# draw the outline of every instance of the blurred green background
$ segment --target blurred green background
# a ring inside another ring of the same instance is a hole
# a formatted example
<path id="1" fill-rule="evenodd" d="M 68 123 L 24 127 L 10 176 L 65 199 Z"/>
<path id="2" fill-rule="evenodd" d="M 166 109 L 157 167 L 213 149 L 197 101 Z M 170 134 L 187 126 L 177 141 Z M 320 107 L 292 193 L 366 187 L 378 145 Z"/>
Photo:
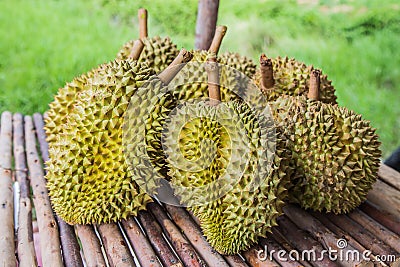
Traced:
<path id="1" fill-rule="evenodd" d="M 238 1 L 220 0 L 220 6 L 218 24 L 228 25 L 228 32 L 220 51 L 237 51 L 256 60 L 263 51 L 269 56 L 290 56 L 324 70 L 336 88 L 339 104 L 359 112 L 376 127 L 381 139 L 385 158 L 400 143 L 400 5 L 397 0 L 305 0 L 289 1 L 269 0 Z M 57 90 L 74 77 L 89 70 L 99 64 L 113 59 L 124 42 L 138 37 L 137 12 L 138 7 L 146 7 L 149 11 L 149 35 L 171 36 L 177 45 L 189 49 L 193 47 L 197 7 L 197 0 L 177 1 L 149 0 L 144 1 L 124 0 L 88 0 L 84 1 L 28 0 L 3 1 L 0 4 L 0 112 L 6 110 L 28 114 L 45 111 Z"/>

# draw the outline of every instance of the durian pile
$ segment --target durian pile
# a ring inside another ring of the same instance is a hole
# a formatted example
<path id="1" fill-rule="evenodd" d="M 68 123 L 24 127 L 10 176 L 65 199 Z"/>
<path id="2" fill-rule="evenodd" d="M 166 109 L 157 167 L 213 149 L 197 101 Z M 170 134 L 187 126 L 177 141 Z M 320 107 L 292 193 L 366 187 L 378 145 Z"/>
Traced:
<path id="1" fill-rule="evenodd" d="M 363 202 L 376 179 L 381 154 L 379 141 L 374 129 L 359 114 L 338 105 L 333 84 L 321 71 L 296 60 L 285 57 L 269 58 L 262 54 L 259 66 L 251 60 L 236 53 L 217 54 L 227 27 L 218 27 L 209 51 L 179 51 L 171 38 L 147 37 L 147 10 L 139 10 L 140 39 L 127 42 L 118 53 L 116 59 L 101 65 L 71 81 L 58 91 L 45 119 L 49 154 L 46 177 L 49 194 L 54 211 L 69 224 L 94 224 L 114 222 L 135 215 L 155 198 L 161 199 L 165 184 L 174 192 L 173 199 L 191 211 L 199 220 L 203 233 L 213 248 L 224 254 L 234 254 L 248 249 L 276 225 L 276 218 L 282 214 L 284 203 L 293 202 L 306 209 L 340 214 L 349 212 Z M 259 110 L 268 110 L 270 116 L 260 116 Z"/>

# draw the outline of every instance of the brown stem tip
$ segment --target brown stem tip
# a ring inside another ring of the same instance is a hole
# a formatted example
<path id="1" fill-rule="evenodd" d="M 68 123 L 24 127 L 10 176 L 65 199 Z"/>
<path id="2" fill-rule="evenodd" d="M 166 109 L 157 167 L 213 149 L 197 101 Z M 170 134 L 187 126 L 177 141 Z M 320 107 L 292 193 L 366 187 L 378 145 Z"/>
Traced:
<path id="1" fill-rule="evenodd" d="M 148 13 L 146 9 L 142 8 L 138 10 L 139 29 L 139 35 L 140 39 L 147 38 L 148 36 L 148 30 L 147 21 Z"/>
<path id="2" fill-rule="evenodd" d="M 272 60 L 269 58 L 264 54 L 263 53 L 260 57 L 260 62 L 261 80 L 261 84 L 262 90 L 266 90 L 270 89 L 274 86 L 273 67 Z"/>
<path id="3" fill-rule="evenodd" d="M 193 58 L 193 54 L 192 54 L 188 51 L 185 49 L 181 49 L 181 50 L 178 55 L 168 67 L 158 75 L 158 78 L 167 86 L 170 82 L 176 75 L 184 66 L 187 63 Z"/>
<path id="4" fill-rule="evenodd" d="M 309 91 L 307 97 L 312 100 L 319 100 L 320 81 L 320 79 L 321 71 L 317 69 L 313 69 L 311 72 L 309 88 Z"/>
<path id="5" fill-rule="evenodd" d="M 216 62 L 216 57 L 210 57 L 206 63 L 205 68 L 207 72 L 208 78 L 208 87 L 210 102 L 210 104 L 215 106 L 216 105 L 221 101 L 220 91 L 219 80 L 219 70 L 218 65 Z"/>
<path id="6" fill-rule="evenodd" d="M 142 51 L 143 51 L 144 46 L 143 42 L 139 39 L 134 42 L 134 45 L 129 56 L 129 58 L 133 59 L 134 60 L 138 60 Z"/>
<path id="7" fill-rule="evenodd" d="M 215 32 L 214 37 L 210 46 L 209 51 L 211 53 L 218 54 L 218 52 L 222 42 L 222 40 L 226 34 L 227 28 L 226 26 L 217 26 Z"/>

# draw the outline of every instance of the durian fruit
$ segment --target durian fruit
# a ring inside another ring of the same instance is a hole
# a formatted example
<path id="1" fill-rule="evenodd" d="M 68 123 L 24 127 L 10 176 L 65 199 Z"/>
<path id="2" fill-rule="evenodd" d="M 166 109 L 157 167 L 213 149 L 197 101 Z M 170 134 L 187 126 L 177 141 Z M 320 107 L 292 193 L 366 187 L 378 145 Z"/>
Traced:
<path id="1" fill-rule="evenodd" d="M 113 61 L 102 66 L 102 78 L 94 79 L 89 79 L 79 84 L 75 98 L 55 99 L 59 104 L 53 106 L 66 108 L 68 112 L 61 125 L 59 118 L 55 120 L 47 119 L 45 129 L 48 134 L 53 134 L 55 139 L 49 145 L 49 160 L 46 164 L 47 172 L 46 176 L 50 199 L 54 210 L 62 219 L 71 224 L 107 223 L 126 218 L 130 215 L 136 215 L 139 210 L 145 209 L 146 204 L 153 200 L 136 183 L 132 171 L 129 170 L 123 150 L 122 141 L 122 126 L 123 118 L 131 97 L 155 72 L 145 64 L 130 59 L 125 61 Z"/>
<path id="2" fill-rule="evenodd" d="M 336 214 L 349 212 L 364 201 L 368 192 L 377 178 L 377 173 L 380 161 L 381 152 L 379 148 L 380 144 L 377 134 L 368 121 L 363 120 L 361 115 L 342 107 L 317 101 L 318 97 L 318 72 L 313 70 L 311 83 L 309 96 L 313 99 L 308 99 L 304 96 L 293 97 L 285 96 L 279 97 L 271 106 L 277 123 L 288 142 L 296 172 L 292 182 L 292 186 L 289 190 L 289 197 L 292 202 L 298 203 L 304 208 L 319 211 L 332 212 Z"/>
<path id="3" fill-rule="evenodd" d="M 236 101 L 231 101 L 214 107 L 202 102 L 196 103 L 182 107 L 173 122 L 169 122 L 165 134 L 169 138 L 165 139 L 166 153 L 178 161 L 170 164 L 169 174 L 175 193 L 194 215 L 199 218 L 202 231 L 208 241 L 214 249 L 223 254 L 234 254 L 246 250 L 257 241 L 259 237 L 264 237 L 271 227 L 277 225 L 276 218 L 282 214 L 282 207 L 287 193 L 286 189 L 290 170 L 287 163 L 288 153 L 278 136 L 275 136 L 275 129 L 271 120 L 260 120 L 246 104 Z M 190 120 L 182 126 L 181 124 L 188 115 L 197 119 Z M 210 141 L 204 145 L 204 140 L 212 140 L 213 146 Z M 167 150 L 176 147 L 181 151 Z M 245 135 L 237 134 L 238 130 Z M 177 156 L 182 153 L 181 159 Z"/>
<path id="4" fill-rule="evenodd" d="M 270 58 L 268 64 L 272 64 L 271 66 L 273 70 L 272 74 L 274 82 L 271 88 L 264 88 L 261 86 L 262 80 L 261 70 L 259 68 L 253 79 L 254 83 L 259 87 L 267 99 L 267 101 L 273 101 L 283 95 L 295 96 L 306 95 L 309 90 L 309 86 L 310 77 L 313 67 L 293 59 L 277 57 L 277 58 Z M 321 75 L 320 80 L 320 96 L 319 100 L 325 103 L 336 104 L 335 90 L 330 80 L 328 80 L 327 75 Z M 265 61 L 267 59 L 265 55 L 262 55 Z"/>
<path id="5" fill-rule="evenodd" d="M 166 68 L 177 56 L 179 52 L 176 45 L 173 43 L 169 37 L 162 38 L 157 36 L 150 38 L 147 34 L 147 9 L 139 9 L 138 14 L 140 30 L 140 39 L 144 44 L 144 48 L 138 60 L 140 62 L 145 62 L 153 69 L 158 73 Z M 117 55 L 117 59 L 121 60 L 125 60 L 130 57 L 135 41 L 131 40 L 124 44 L 120 50 Z"/>

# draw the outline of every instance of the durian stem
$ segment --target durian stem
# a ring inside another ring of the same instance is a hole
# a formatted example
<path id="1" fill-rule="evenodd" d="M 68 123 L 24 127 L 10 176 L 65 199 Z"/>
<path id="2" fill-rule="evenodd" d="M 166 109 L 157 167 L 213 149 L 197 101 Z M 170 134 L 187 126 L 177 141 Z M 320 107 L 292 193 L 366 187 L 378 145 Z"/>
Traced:
<path id="1" fill-rule="evenodd" d="M 218 65 L 216 62 L 216 57 L 213 57 L 209 58 L 205 65 L 205 68 L 207 72 L 208 78 L 208 89 L 210 101 L 210 105 L 214 105 L 212 106 L 218 105 L 218 104 L 221 100 L 220 92 L 219 79 L 219 70 Z"/>
<path id="2" fill-rule="evenodd" d="M 226 34 L 227 28 L 226 26 L 217 26 L 215 32 L 212 42 L 208 51 L 213 54 L 217 55 L 222 42 L 222 40 Z"/>
<path id="3" fill-rule="evenodd" d="M 309 87 L 309 91 L 307 97 L 312 100 L 319 100 L 320 81 L 320 79 L 321 71 L 317 69 L 313 69 L 311 72 L 310 83 Z"/>
<path id="4" fill-rule="evenodd" d="M 146 9 L 142 8 L 138 10 L 139 29 L 139 35 L 140 39 L 143 39 L 148 37 L 148 30 L 147 21 L 148 13 Z"/>
<path id="5" fill-rule="evenodd" d="M 158 78 L 167 86 L 170 82 L 176 75 L 184 66 L 184 65 L 192 59 L 193 55 L 188 51 L 184 49 L 181 49 L 180 53 L 178 55 L 170 65 L 163 71 L 158 75 Z"/>
<path id="6" fill-rule="evenodd" d="M 263 53 L 260 57 L 260 64 L 261 80 L 261 84 L 262 90 L 268 90 L 274 87 L 273 67 L 272 60 L 269 58 L 264 54 Z"/>
<path id="7" fill-rule="evenodd" d="M 143 51 L 144 46 L 143 42 L 139 39 L 134 42 L 134 45 L 129 56 L 129 58 L 133 59 L 134 60 L 138 60 L 142 51 Z"/>

